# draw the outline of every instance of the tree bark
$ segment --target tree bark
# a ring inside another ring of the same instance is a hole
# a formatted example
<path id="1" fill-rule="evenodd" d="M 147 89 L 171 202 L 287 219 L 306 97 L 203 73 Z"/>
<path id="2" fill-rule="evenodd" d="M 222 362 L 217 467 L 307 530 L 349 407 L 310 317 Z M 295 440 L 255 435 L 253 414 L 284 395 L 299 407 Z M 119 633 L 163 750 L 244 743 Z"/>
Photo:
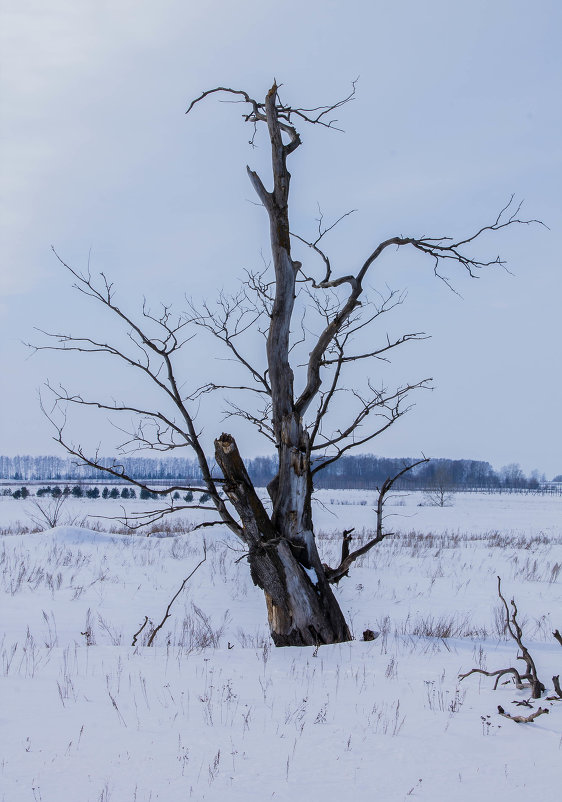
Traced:
<path id="1" fill-rule="evenodd" d="M 250 558 L 254 580 L 265 590 L 272 637 L 277 645 L 306 645 L 350 640 L 351 635 L 332 590 L 326 579 L 314 538 L 311 507 L 312 485 L 309 436 L 294 400 L 293 375 L 289 359 L 291 321 L 294 307 L 296 279 L 301 264 L 291 259 L 289 212 L 289 189 L 291 177 L 286 164 L 287 155 L 301 143 L 295 130 L 280 121 L 277 104 L 277 87 L 274 83 L 265 100 L 265 114 L 271 142 L 273 191 L 267 192 L 258 176 L 250 171 L 251 180 L 269 216 L 271 247 L 275 276 L 275 293 L 267 341 L 267 355 L 272 403 L 272 421 L 279 459 L 278 475 L 268 488 L 273 505 L 271 523 L 276 533 L 275 546 L 260 550 Z M 273 574 L 276 578 L 274 592 L 262 581 Z M 283 144 L 283 131 L 289 138 L 288 144 Z"/>
<path id="2" fill-rule="evenodd" d="M 224 489 L 239 515 L 243 525 L 242 538 L 248 547 L 247 557 L 253 581 L 265 594 L 271 636 L 276 646 L 303 646 L 333 643 L 351 640 L 351 634 L 332 590 L 326 579 L 317 551 L 312 530 L 299 533 L 298 542 L 294 543 L 284 533 L 303 519 L 302 509 L 288 509 L 287 514 L 288 526 L 275 527 L 252 484 L 233 438 L 224 433 L 215 443 L 215 456 L 225 478 Z M 299 492 L 295 493 L 295 507 L 299 507 Z"/>

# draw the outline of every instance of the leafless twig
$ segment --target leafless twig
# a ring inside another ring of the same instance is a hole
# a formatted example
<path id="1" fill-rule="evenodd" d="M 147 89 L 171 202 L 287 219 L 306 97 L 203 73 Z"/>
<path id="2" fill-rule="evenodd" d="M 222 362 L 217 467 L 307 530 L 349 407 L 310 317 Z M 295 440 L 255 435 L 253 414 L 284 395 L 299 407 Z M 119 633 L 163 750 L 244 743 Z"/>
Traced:
<path id="1" fill-rule="evenodd" d="M 207 550 L 205 540 L 203 544 L 204 551 L 204 555 L 202 559 L 191 572 L 183 581 L 179 589 L 174 595 L 168 605 L 164 616 L 162 620 L 151 634 L 147 642 L 147 646 L 152 646 L 156 635 L 163 626 L 165 622 L 170 616 L 170 611 L 173 604 L 176 599 L 180 594 L 189 580 L 206 560 L 207 556 Z"/>
<path id="2" fill-rule="evenodd" d="M 50 529 L 54 528 L 60 523 L 60 519 L 63 508 L 68 499 L 68 494 L 64 493 L 50 501 L 40 502 L 36 500 L 33 501 L 33 507 L 37 510 L 37 514 L 29 513 L 29 516 L 34 523 L 42 529 L 45 525 Z"/>
<path id="3" fill-rule="evenodd" d="M 148 616 L 145 616 L 145 618 L 144 622 L 135 634 L 134 634 L 131 646 L 136 646 L 138 636 L 139 636 L 144 629 L 148 622 Z"/>

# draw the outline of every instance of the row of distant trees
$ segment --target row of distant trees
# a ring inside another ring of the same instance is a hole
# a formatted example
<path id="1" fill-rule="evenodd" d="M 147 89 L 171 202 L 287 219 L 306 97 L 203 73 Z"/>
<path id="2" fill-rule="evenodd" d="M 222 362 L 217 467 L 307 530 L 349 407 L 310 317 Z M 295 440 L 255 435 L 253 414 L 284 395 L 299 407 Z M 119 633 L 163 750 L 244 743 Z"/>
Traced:
<path id="1" fill-rule="evenodd" d="M 513 463 L 496 472 L 488 462 L 472 460 L 433 459 L 406 473 L 398 485 L 398 489 L 424 489 L 438 485 L 455 490 L 481 488 L 539 489 L 547 480 L 546 476 L 534 470 L 528 477 L 518 464 Z M 364 454 L 343 457 L 316 474 L 315 485 L 320 488 L 347 489 L 371 489 L 380 485 L 387 477 L 396 475 L 405 464 L 409 464 L 414 460 L 403 458 L 387 458 Z M 96 469 L 79 467 L 72 460 L 49 456 L 28 456 L 0 457 L 0 479 L 17 481 L 83 481 L 100 479 L 100 473 Z M 127 458 L 119 462 L 124 472 L 144 481 L 179 480 L 192 485 L 202 480 L 196 460 L 172 458 L 165 459 Z M 247 468 L 254 485 L 266 486 L 276 474 L 276 456 L 265 456 L 248 460 Z M 80 493 L 89 497 L 136 498 L 135 489 L 105 488 L 101 491 L 95 487 L 84 489 L 79 483 L 67 491 L 78 498 Z M 105 458 L 100 461 L 108 467 L 117 464 L 113 458 Z M 550 481 L 562 483 L 562 473 Z"/>
<path id="2" fill-rule="evenodd" d="M 73 459 L 54 456 L 37 456 L 21 455 L 13 457 L 0 456 L 0 479 L 19 481 L 57 481 L 98 480 L 102 477 L 99 470 L 87 467 L 79 467 Z M 140 458 L 130 457 L 119 461 L 125 472 L 134 475 L 141 480 L 149 479 L 170 481 L 180 477 L 194 482 L 200 479 L 199 468 L 195 460 L 178 458 Z M 114 466 L 117 461 L 113 458 L 107 457 L 99 460 L 105 467 Z"/>
<path id="3" fill-rule="evenodd" d="M 71 488 L 67 485 L 61 488 L 59 485 L 42 487 L 30 491 L 25 485 L 14 490 L 6 489 L 2 492 L 4 496 L 11 496 L 16 499 L 25 499 L 34 493 L 37 498 L 46 498 L 59 499 L 65 497 L 96 499 L 134 499 L 138 497 L 135 489 L 126 487 L 121 488 L 115 487 L 110 488 L 106 486 L 100 491 L 99 486 L 85 486 L 78 484 Z M 185 494 L 180 494 L 177 490 L 173 495 L 174 501 L 184 501 L 191 504 L 194 500 L 193 492 L 189 491 Z M 140 500 L 157 499 L 159 495 L 141 487 L 139 494 Z M 198 503 L 205 504 L 209 499 L 208 494 L 204 493 L 198 498 Z"/>
<path id="4" fill-rule="evenodd" d="M 511 464 L 496 472 L 488 462 L 472 460 L 432 459 L 426 463 L 422 463 L 407 473 L 396 482 L 395 488 L 403 490 L 423 490 L 438 486 L 453 490 L 510 488 L 517 489 L 537 489 L 547 482 L 546 476 L 535 470 L 527 477 L 518 464 Z M 367 489 L 381 486 L 387 477 L 394 476 L 407 464 L 411 464 L 415 460 L 408 458 L 387 458 L 370 455 L 351 455 L 329 465 L 315 476 L 315 486 L 320 488 Z M 275 458 L 262 457 L 251 460 L 249 471 L 255 484 L 266 485 L 274 473 Z M 552 481 L 562 481 L 561 475 Z"/>

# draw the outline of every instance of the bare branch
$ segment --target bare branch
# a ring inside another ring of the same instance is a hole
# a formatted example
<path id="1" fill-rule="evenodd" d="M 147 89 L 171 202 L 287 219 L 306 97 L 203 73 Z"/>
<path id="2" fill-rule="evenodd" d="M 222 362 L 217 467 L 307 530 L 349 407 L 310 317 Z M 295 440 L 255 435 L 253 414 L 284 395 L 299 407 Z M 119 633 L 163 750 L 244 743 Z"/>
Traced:
<path id="1" fill-rule="evenodd" d="M 246 103 L 250 104 L 253 108 L 252 114 L 257 118 L 261 118 L 260 109 L 263 109 L 264 103 L 259 103 L 253 99 L 243 90 L 236 90 L 231 88 L 221 87 L 215 87 L 215 88 L 202 92 L 200 96 L 193 100 L 191 102 L 186 112 L 187 115 L 194 107 L 194 106 L 212 94 L 219 93 L 224 93 L 238 95 L 242 97 Z M 246 119 L 250 119 L 252 115 L 248 115 Z"/>
<path id="2" fill-rule="evenodd" d="M 312 287 L 327 289 L 349 284 L 350 291 L 346 301 L 318 338 L 316 345 L 311 351 L 308 366 L 307 383 L 296 403 L 296 408 L 302 416 L 321 386 L 320 372 L 325 354 L 334 337 L 338 334 L 349 317 L 360 303 L 360 298 L 363 292 L 363 282 L 371 266 L 389 246 L 410 246 L 423 253 L 432 257 L 434 261 L 434 274 L 452 288 L 448 279 L 441 271 L 441 266 L 448 262 L 459 263 L 474 279 L 480 269 L 495 265 L 506 266 L 506 262 L 498 256 L 488 260 L 481 260 L 465 252 L 464 247 L 473 243 L 486 232 L 495 232 L 516 224 L 542 224 L 540 220 L 518 218 L 521 203 L 513 209 L 513 195 L 492 224 L 483 226 L 470 236 L 455 241 L 447 237 L 425 237 L 418 238 L 392 237 L 379 244 L 365 261 L 357 273 L 343 276 L 332 280 L 328 259 L 327 271 L 322 282 L 312 282 Z"/>
<path id="3" fill-rule="evenodd" d="M 311 451 L 322 450 L 335 446 L 337 450 L 335 455 L 328 458 L 313 469 L 313 474 L 337 460 L 347 451 L 369 442 L 387 429 L 411 409 L 412 404 L 406 407 L 401 407 L 410 392 L 416 389 L 431 389 L 429 382 L 433 380 L 429 378 L 414 384 L 399 388 L 393 393 L 387 395 L 384 390 L 377 391 L 369 383 L 369 389 L 374 393 L 370 399 L 363 399 L 355 389 L 351 391 L 355 398 L 360 401 L 361 407 L 354 419 L 342 430 L 338 430 L 329 438 L 325 438 L 321 443 L 317 443 L 311 446 Z M 374 412 L 377 418 L 383 418 L 384 424 L 362 437 L 356 437 L 355 432 L 369 415 Z M 344 446 L 340 443 L 350 438 L 354 438 Z"/>
<path id="4" fill-rule="evenodd" d="M 290 134 L 293 129 L 291 125 L 291 118 L 295 116 L 308 123 L 338 130 L 335 126 L 336 119 L 324 119 L 329 115 L 349 102 L 355 97 L 357 78 L 352 84 L 352 89 L 346 97 L 334 103 L 320 106 L 310 109 L 288 106 L 281 103 L 278 96 L 278 87 L 275 81 L 269 95 L 273 95 L 276 105 L 276 114 L 281 130 Z M 223 87 L 216 87 L 205 91 L 191 102 L 185 114 L 188 114 L 200 102 L 212 94 L 220 93 L 229 94 L 241 97 L 243 102 L 251 106 L 252 110 L 243 118 L 250 123 L 266 122 L 266 103 L 256 102 L 246 91 Z M 293 145 L 292 149 L 297 146 Z"/>
<path id="5" fill-rule="evenodd" d="M 183 590 L 189 580 L 206 560 L 207 556 L 207 550 L 205 541 L 203 542 L 204 554 L 202 559 L 185 579 L 180 587 L 171 600 L 166 609 L 165 615 L 159 625 L 152 632 L 147 642 L 147 646 L 152 646 L 156 635 L 163 626 L 165 622 L 170 616 L 170 611 L 173 604 L 176 599 Z"/>
<path id="6" fill-rule="evenodd" d="M 253 425 L 258 431 L 262 435 L 275 445 L 276 442 L 273 429 L 270 423 L 271 409 L 271 405 L 267 405 L 260 415 L 251 413 L 250 411 L 230 402 L 229 405 L 230 409 L 225 411 L 225 417 L 239 417 Z"/>
<path id="7" fill-rule="evenodd" d="M 263 395 L 270 395 L 264 390 L 259 388 L 243 385 L 230 385 L 216 384 L 212 382 L 208 382 L 208 383 L 198 388 L 185 398 L 192 400 L 196 400 L 202 396 L 214 392 L 227 390 L 232 391 L 247 391 L 257 393 Z"/>
<path id="8" fill-rule="evenodd" d="M 40 502 L 36 500 L 33 501 L 33 507 L 37 510 L 37 514 L 28 513 L 31 520 L 40 528 L 44 528 L 45 524 L 50 529 L 55 528 L 60 522 L 60 518 L 62 510 L 68 499 L 68 495 L 62 494 L 57 498 L 53 499 L 49 502 Z"/>
<path id="9" fill-rule="evenodd" d="M 44 386 L 55 396 L 55 403 L 70 403 L 82 406 L 95 408 L 112 412 L 128 412 L 145 418 L 154 420 L 155 424 L 159 421 L 165 424 L 166 428 L 174 432 L 182 437 L 184 441 L 181 445 L 191 445 L 189 434 L 182 430 L 176 423 L 159 411 L 153 411 L 126 405 L 122 405 L 115 402 L 112 404 L 107 404 L 97 401 L 87 401 L 79 394 L 72 395 L 61 385 L 59 391 L 55 388 L 47 381 Z M 149 446 L 149 442 L 145 440 L 144 445 Z"/>
<path id="10" fill-rule="evenodd" d="M 343 214 L 330 225 L 326 227 L 322 227 L 323 217 L 321 211 L 318 220 L 318 235 L 315 240 L 310 241 L 291 231 L 293 237 L 317 253 L 323 261 L 326 271 L 324 280 L 330 280 L 332 269 L 330 260 L 326 253 L 318 246 L 323 237 L 331 231 L 344 219 L 357 211 L 354 209 Z M 312 279 L 305 279 L 310 281 Z"/>
<path id="11" fill-rule="evenodd" d="M 53 439 L 61 445 L 71 456 L 75 456 L 79 461 L 79 465 L 87 466 L 108 474 L 154 494 L 164 496 L 176 491 L 190 492 L 201 492 L 201 488 L 177 485 L 163 489 L 155 489 L 150 487 L 145 483 L 135 478 L 126 472 L 124 466 L 116 462 L 110 466 L 102 465 L 97 454 L 93 457 L 88 457 L 81 446 L 66 442 L 63 435 L 64 426 L 57 423 L 41 404 L 42 411 L 53 426 L 56 432 Z M 222 520 L 236 535 L 240 536 L 241 527 L 229 512 L 217 489 L 217 480 L 212 477 L 207 461 L 196 435 L 193 446 L 198 458 L 199 466 L 202 472 L 205 486 L 204 491 L 210 495 L 212 501 Z M 165 514 L 175 512 L 178 508 L 170 508 Z"/>
<path id="12" fill-rule="evenodd" d="M 326 577 L 329 583 L 336 583 L 346 576 L 352 564 L 361 556 L 365 554 L 384 539 L 394 534 L 393 532 L 385 532 L 383 527 L 384 521 L 383 513 L 386 496 L 396 482 L 405 474 L 420 465 L 429 462 L 429 458 L 423 458 L 414 463 L 407 465 L 393 477 L 386 479 L 381 488 L 379 493 L 376 510 L 377 522 L 375 537 L 352 552 L 348 550 L 348 542 L 345 537 L 349 537 L 353 529 L 344 531 L 344 542 L 342 546 L 342 558 L 339 566 L 333 569 L 326 567 Z"/>
<path id="13" fill-rule="evenodd" d="M 177 382 L 171 357 L 187 340 L 179 341 L 177 334 L 190 320 L 181 317 L 172 327 L 169 307 L 163 305 L 160 317 L 156 318 L 143 305 L 143 315 L 146 319 L 157 323 L 167 335 L 163 338 L 150 338 L 143 329 L 119 308 L 113 300 L 113 286 L 102 273 L 102 287 L 98 288 L 93 281 L 90 273 L 83 275 L 62 260 L 53 248 L 57 260 L 76 278 L 75 288 L 84 294 L 97 300 L 130 327 L 132 341 L 141 351 L 144 361 L 133 359 L 119 348 L 87 338 L 75 338 L 69 335 L 53 335 L 59 338 L 60 346 L 44 347 L 56 350 L 70 350 L 107 353 L 140 370 L 154 382 L 176 408 L 186 427 L 185 431 L 159 412 L 155 416 L 170 426 L 171 430 L 177 432 L 195 452 L 206 487 L 220 516 L 233 532 L 240 535 L 240 527 L 228 511 L 219 494 L 192 418 L 182 398 Z M 87 458 L 80 447 L 74 447 L 64 442 L 62 436 L 62 429 L 49 418 L 57 431 L 56 440 L 70 453 L 92 467 L 114 475 L 141 486 L 130 477 L 125 477 L 120 468 L 108 469 Z M 151 353 L 160 359 L 158 368 L 153 368 L 150 361 Z M 139 409 L 136 414 L 144 414 Z M 166 378 L 160 379 L 162 373 Z"/>
<path id="14" fill-rule="evenodd" d="M 165 519 L 170 515 L 185 510 L 201 510 L 214 512 L 215 508 L 211 506 L 202 504 L 170 504 L 170 506 L 159 509 L 135 512 L 127 514 L 124 507 L 122 515 L 108 516 L 91 516 L 99 519 L 117 521 L 131 531 L 137 531 L 149 525 L 153 525 L 159 521 Z M 195 524 L 190 524 L 186 529 L 186 533 L 191 533 L 199 529 L 211 527 L 224 524 L 222 520 L 206 521 Z M 199 488 L 197 492 L 206 492 Z"/>
<path id="15" fill-rule="evenodd" d="M 518 715 L 514 716 L 506 711 L 500 706 L 498 706 L 498 713 L 503 716 L 511 720 L 516 723 L 532 723 L 535 719 L 541 715 L 549 713 L 549 709 L 539 707 L 538 709 L 528 716 L 522 716 Z"/>
<path id="16" fill-rule="evenodd" d="M 149 350 L 161 356 L 172 353 L 180 348 L 187 340 L 180 342 L 177 337 L 177 333 L 186 325 L 187 321 L 180 318 L 173 327 L 169 327 L 170 313 L 170 308 L 164 305 L 162 315 L 158 318 L 151 315 L 146 308 L 146 303 L 143 307 L 143 316 L 152 321 L 163 328 L 168 336 L 163 339 L 148 337 L 138 324 L 118 307 L 113 299 L 114 294 L 113 284 L 109 282 L 104 274 L 100 273 L 103 284 L 101 290 L 94 285 L 91 274 L 83 275 L 64 261 L 52 246 L 52 251 L 60 264 L 74 276 L 76 280 L 73 286 L 81 293 L 98 301 L 129 326 L 132 331 L 138 336 L 141 343 Z"/>
<path id="17" fill-rule="evenodd" d="M 337 119 L 324 120 L 325 117 L 353 100 L 356 92 L 356 85 L 359 79 L 357 77 L 352 83 L 352 88 L 348 95 L 342 99 L 332 104 L 316 107 L 312 109 L 297 108 L 295 109 L 286 106 L 282 106 L 280 116 L 290 120 L 292 114 L 311 124 L 318 124 L 324 127 L 340 131 L 342 130 L 334 125 Z"/>
<path id="18" fill-rule="evenodd" d="M 145 616 L 145 618 L 144 622 L 141 626 L 133 636 L 132 644 L 130 645 L 134 646 L 136 645 L 138 636 L 139 636 L 144 629 L 146 625 L 148 622 L 148 616 Z"/>
<path id="19" fill-rule="evenodd" d="M 530 687 L 532 691 L 532 698 L 539 699 L 546 688 L 538 678 L 534 661 L 528 650 L 522 641 L 522 630 L 517 618 L 518 611 L 515 601 L 511 599 L 511 613 L 508 605 L 501 591 L 501 579 L 498 575 L 498 595 L 503 605 L 506 618 L 506 625 L 508 632 L 519 648 L 522 654 L 517 656 L 526 662 L 526 673 L 520 673 L 514 668 L 507 668 L 489 673 L 481 669 L 473 669 L 467 673 L 459 676 L 460 681 L 474 673 L 481 673 L 487 676 L 496 676 L 496 681 L 494 685 L 496 691 L 500 677 L 507 673 L 513 674 L 518 688 Z M 523 679 L 528 681 L 528 686 L 523 685 Z"/>
<path id="20" fill-rule="evenodd" d="M 211 311 L 207 304 L 203 304 L 203 311 L 198 310 L 190 300 L 189 304 L 192 314 L 191 322 L 195 325 L 206 330 L 225 345 L 232 353 L 237 361 L 247 369 L 253 378 L 260 387 L 260 391 L 270 395 L 271 389 L 265 375 L 259 372 L 241 352 L 234 340 L 240 336 L 255 325 L 264 313 L 248 307 L 244 302 L 248 296 L 242 291 L 232 298 L 227 298 L 223 293 L 219 295 L 217 311 Z"/>
<path id="21" fill-rule="evenodd" d="M 489 672 L 482 669 L 476 668 L 471 669 L 469 672 L 459 675 L 459 680 L 462 680 L 475 673 L 478 673 L 490 677 L 496 677 L 496 682 L 494 683 L 493 690 L 497 689 L 500 678 L 507 674 L 513 674 L 515 681 L 515 685 L 517 689 L 521 690 L 525 688 L 522 679 L 522 677 L 517 669 L 513 667 L 502 669 L 493 672 Z"/>
<path id="22" fill-rule="evenodd" d="M 362 354 L 352 355 L 342 357 L 341 364 L 349 362 L 356 361 L 370 358 L 383 359 L 381 355 L 407 342 L 429 339 L 431 335 L 428 335 L 423 332 L 407 333 L 392 342 L 387 338 L 387 344 L 371 352 Z M 321 362 L 321 366 L 325 366 L 336 363 L 340 363 L 340 358 L 330 359 L 324 358 Z"/>
<path id="23" fill-rule="evenodd" d="M 309 452 L 313 449 L 316 438 L 322 424 L 323 419 L 327 413 L 331 402 L 337 390 L 342 368 L 344 356 L 343 348 L 336 338 L 335 345 L 339 352 L 340 359 L 336 362 L 336 366 L 332 380 L 331 385 L 327 393 L 322 396 L 321 400 L 312 429 L 310 433 L 309 444 Z"/>

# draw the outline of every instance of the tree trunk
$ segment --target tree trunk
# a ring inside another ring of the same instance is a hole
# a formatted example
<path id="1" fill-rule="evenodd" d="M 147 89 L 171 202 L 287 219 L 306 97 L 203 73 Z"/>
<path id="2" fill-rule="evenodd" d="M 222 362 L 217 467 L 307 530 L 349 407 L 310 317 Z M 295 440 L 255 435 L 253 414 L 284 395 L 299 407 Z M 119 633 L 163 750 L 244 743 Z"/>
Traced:
<path id="1" fill-rule="evenodd" d="M 264 576 L 271 576 L 271 568 L 274 568 L 276 581 L 271 588 L 274 592 L 265 591 L 270 632 L 276 646 L 299 646 L 316 645 L 341 642 L 351 640 L 351 635 L 340 608 L 329 584 L 313 570 L 306 570 L 294 556 L 287 542 L 283 540 L 279 543 L 274 556 L 266 554 L 264 558 L 251 561 L 252 576 L 259 580 Z"/>
<path id="2" fill-rule="evenodd" d="M 270 519 L 255 492 L 233 440 L 228 434 L 215 441 L 217 460 L 227 481 L 225 489 L 242 520 L 243 536 L 249 547 L 249 559 L 253 581 L 265 591 L 271 632 L 276 645 L 314 645 L 351 640 L 350 632 L 321 565 L 313 533 L 311 509 L 312 483 L 311 479 L 309 439 L 301 417 L 295 406 L 293 391 L 293 374 L 289 359 L 291 322 L 294 304 L 296 278 L 300 265 L 291 258 L 288 204 L 290 176 L 286 163 L 287 155 L 301 143 L 295 130 L 278 119 L 277 87 L 274 83 L 265 100 L 265 114 L 271 142 L 273 190 L 268 192 L 257 174 L 248 168 L 250 179 L 269 216 L 271 245 L 275 277 L 275 293 L 266 347 L 272 406 L 272 423 L 279 454 L 278 474 L 268 489 L 274 507 Z M 289 145 L 282 142 L 282 129 L 289 137 Z"/>
<path id="3" fill-rule="evenodd" d="M 226 433 L 214 442 L 216 458 L 226 480 L 224 488 L 240 517 L 243 529 L 241 536 L 248 548 L 248 558 L 253 582 L 265 592 L 271 636 L 276 646 L 303 646 L 341 642 L 351 640 L 351 634 L 320 562 L 311 526 L 307 529 L 299 529 L 309 518 L 310 506 L 307 488 L 310 472 L 305 470 L 300 474 L 294 473 L 292 505 L 285 502 L 282 514 L 278 509 L 276 516 L 279 527 L 269 517 L 250 480 L 233 438 Z"/>

